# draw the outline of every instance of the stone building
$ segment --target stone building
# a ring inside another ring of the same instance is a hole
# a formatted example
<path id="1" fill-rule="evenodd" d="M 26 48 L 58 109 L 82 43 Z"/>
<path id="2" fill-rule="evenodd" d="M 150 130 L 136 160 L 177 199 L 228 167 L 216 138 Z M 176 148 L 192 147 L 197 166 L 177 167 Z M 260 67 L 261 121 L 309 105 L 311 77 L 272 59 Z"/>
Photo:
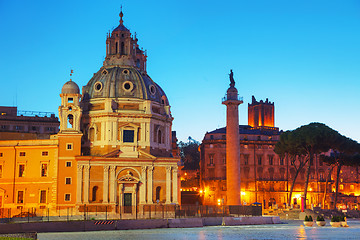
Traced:
<path id="1" fill-rule="evenodd" d="M 56 134 L 59 129 L 59 121 L 55 114 L 45 112 L 25 111 L 18 111 L 16 107 L 10 107 L 0 106 L 0 140 L 19 139 L 44 139 L 48 138 L 52 134 Z"/>
<path id="2" fill-rule="evenodd" d="M 248 121 L 249 125 L 239 125 L 239 131 L 240 141 L 239 145 L 240 151 L 240 169 L 239 173 L 241 178 L 241 199 L 243 204 L 248 204 L 256 202 L 262 203 L 265 208 L 272 207 L 283 207 L 288 201 L 290 189 L 295 172 L 295 168 L 291 164 L 290 160 L 286 158 L 280 158 L 274 151 L 275 145 L 279 139 L 281 133 L 274 123 L 274 103 L 267 101 L 258 101 L 252 96 L 252 103 L 248 105 Z M 226 126 L 206 133 L 200 147 L 201 152 L 200 171 L 200 193 L 202 194 L 203 204 L 216 204 L 224 199 L 224 203 L 227 204 L 226 194 L 227 190 L 226 181 L 226 169 L 227 165 L 226 152 Z M 308 206 L 312 205 L 317 206 L 325 204 L 325 207 L 329 208 L 334 200 L 335 184 L 335 169 L 332 173 L 327 188 L 327 194 L 324 201 L 324 193 L 329 167 L 316 157 L 311 167 L 309 188 L 307 200 Z M 357 203 L 360 199 L 359 170 L 355 167 L 344 167 L 341 172 L 339 189 L 341 198 L 339 204 L 346 204 L 350 207 L 357 207 Z M 294 206 L 299 205 L 305 181 L 305 168 L 300 171 L 295 184 L 291 202 Z"/>
<path id="3" fill-rule="evenodd" d="M 70 79 L 62 88 L 60 96 L 61 102 L 59 107 L 60 131 L 46 140 L 28 140 L 0 141 L 0 207 L 17 209 L 33 207 L 57 209 L 74 207 L 79 211 L 85 203 L 89 211 L 100 211 L 105 209 L 114 213 L 134 214 L 135 207 L 158 204 L 168 205 L 179 204 L 178 157 L 173 155 L 178 151 L 172 147 L 177 136 L 172 136 L 172 117 L 168 98 L 160 86 L 151 79 L 146 70 L 147 54 L 139 48 L 138 41 L 123 24 L 123 13 L 121 12 L 119 25 L 106 38 L 106 57 L 101 68 L 80 91 L 78 85 Z"/>

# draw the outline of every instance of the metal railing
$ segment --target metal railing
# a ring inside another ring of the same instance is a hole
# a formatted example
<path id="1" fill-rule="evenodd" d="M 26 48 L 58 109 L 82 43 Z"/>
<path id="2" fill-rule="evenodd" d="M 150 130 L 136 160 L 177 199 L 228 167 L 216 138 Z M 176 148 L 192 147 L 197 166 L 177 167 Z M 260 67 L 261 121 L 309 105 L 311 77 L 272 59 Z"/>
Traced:
<path id="1" fill-rule="evenodd" d="M 181 218 L 208 217 L 241 216 L 262 216 L 262 209 L 261 205 L 240 206 L 216 205 L 171 205 L 155 204 L 153 205 L 129 206 L 104 206 L 100 205 L 96 206 L 92 205 L 81 205 L 77 207 L 72 207 L 52 209 L 48 208 L 8 209 L 0 209 L 0 219 L 3 222 L 31 222 L 54 221 L 102 220 L 133 219 L 158 219 Z"/>

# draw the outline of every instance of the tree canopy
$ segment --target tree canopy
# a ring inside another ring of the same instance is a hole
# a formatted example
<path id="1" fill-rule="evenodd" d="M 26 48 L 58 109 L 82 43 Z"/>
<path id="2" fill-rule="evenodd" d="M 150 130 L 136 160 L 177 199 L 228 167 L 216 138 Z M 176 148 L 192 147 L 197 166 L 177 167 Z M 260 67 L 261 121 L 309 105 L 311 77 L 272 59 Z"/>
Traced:
<path id="1" fill-rule="evenodd" d="M 181 160 L 184 165 L 184 169 L 189 169 L 196 170 L 200 168 L 199 164 L 200 162 L 200 153 L 198 149 L 200 144 L 199 142 L 189 137 L 189 141 L 188 142 L 184 142 L 180 141 L 179 144 L 180 154 Z"/>

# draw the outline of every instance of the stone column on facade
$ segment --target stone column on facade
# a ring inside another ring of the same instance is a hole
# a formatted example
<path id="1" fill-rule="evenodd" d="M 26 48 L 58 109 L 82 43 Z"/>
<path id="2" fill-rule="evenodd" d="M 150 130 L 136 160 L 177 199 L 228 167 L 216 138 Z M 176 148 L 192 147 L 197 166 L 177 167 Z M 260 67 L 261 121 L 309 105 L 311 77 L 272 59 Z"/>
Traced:
<path id="1" fill-rule="evenodd" d="M 115 120 L 113 123 L 113 127 L 112 131 L 113 135 L 113 139 L 112 140 L 113 144 L 116 144 L 118 131 L 117 130 L 117 123 Z"/>
<path id="2" fill-rule="evenodd" d="M 82 201 L 82 189 L 83 191 L 82 186 L 83 183 L 82 179 L 82 175 L 83 165 L 77 165 L 77 193 L 76 200 L 79 205 Z"/>
<path id="3" fill-rule="evenodd" d="M 132 200 L 132 206 L 135 207 L 136 207 L 137 203 L 136 205 L 137 193 L 137 184 L 135 184 L 133 185 Z"/>
<path id="4" fill-rule="evenodd" d="M 104 170 L 103 177 L 103 203 L 108 203 L 109 193 L 108 194 L 109 186 L 109 178 L 108 174 L 109 176 L 108 170 L 109 172 L 109 166 L 104 166 L 103 169 Z"/>
<path id="5" fill-rule="evenodd" d="M 90 176 L 90 165 L 84 165 L 84 202 L 85 204 L 89 203 L 89 192 Z"/>
<path id="6" fill-rule="evenodd" d="M 105 139 L 105 126 L 106 122 L 104 121 L 102 122 L 101 123 L 101 140 L 102 144 L 100 145 L 104 145 Z"/>
<path id="7" fill-rule="evenodd" d="M 173 197 L 172 202 L 178 204 L 178 170 L 177 168 L 173 168 L 172 173 L 172 181 Z"/>
<path id="8" fill-rule="evenodd" d="M 115 172 L 116 166 L 110 166 L 110 203 L 115 203 L 115 189 L 116 191 L 115 186 L 116 188 L 115 179 Z"/>
<path id="9" fill-rule="evenodd" d="M 154 167 L 153 166 L 149 166 L 148 169 L 147 173 L 148 173 L 147 175 L 148 179 L 147 184 L 148 182 L 147 187 L 147 203 L 149 204 L 153 204 L 153 171 Z"/>
<path id="10" fill-rule="evenodd" d="M 171 167 L 169 166 L 167 167 L 166 168 L 166 200 L 165 204 L 170 204 L 171 202 Z"/>
<path id="11" fill-rule="evenodd" d="M 146 166 L 142 166 L 141 171 L 142 169 L 141 177 L 142 181 L 139 184 L 139 192 L 140 204 L 146 204 L 146 183 L 147 185 L 146 176 L 146 172 L 147 168 Z"/>
<path id="12" fill-rule="evenodd" d="M 123 196 L 124 184 L 120 183 L 122 184 L 119 184 L 119 206 L 123 206 Z"/>

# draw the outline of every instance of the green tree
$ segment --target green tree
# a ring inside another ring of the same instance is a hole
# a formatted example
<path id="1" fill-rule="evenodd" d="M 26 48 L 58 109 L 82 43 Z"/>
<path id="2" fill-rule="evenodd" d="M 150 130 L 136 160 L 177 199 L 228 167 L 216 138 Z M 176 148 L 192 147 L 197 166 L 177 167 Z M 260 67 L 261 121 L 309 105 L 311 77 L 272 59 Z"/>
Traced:
<path id="1" fill-rule="evenodd" d="M 190 137 L 188 142 L 184 142 L 180 141 L 179 144 L 180 154 L 181 160 L 184 165 L 184 166 L 187 169 L 197 170 L 201 167 L 199 166 L 200 160 L 200 156 L 199 147 L 200 143 Z"/>
<path id="2" fill-rule="evenodd" d="M 314 160 L 314 156 L 321 153 L 329 151 L 334 144 L 339 140 L 339 133 L 322 123 L 312 123 L 300 127 L 294 130 L 296 133 L 297 139 L 296 137 L 297 146 L 299 149 L 299 151 L 305 153 L 308 159 L 307 162 L 306 176 L 304 190 L 304 197 L 306 201 L 307 196 L 308 186 L 311 169 Z M 306 203 L 305 206 L 306 209 Z"/>
<path id="3" fill-rule="evenodd" d="M 291 184 L 289 196 L 288 201 L 288 205 L 292 204 L 291 203 L 293 191 L 297 177 L 300 172 L 306 164 L 308 160 L 304 154 L 304 152 L 300 149 L 298 144 L 297 141 L 297 135 L 296 137 L 297 132 L 293 131 L 286 131 L 280 135 L 280 139 L 278 143 L 275 145 L 275 149 L 274 150 L 280 157 L 284 158 L 288 161 L 290 161 L 291 167 L 292 165 L 295 170 L 295 174 L 292 178 L 292 184 Z"/>
<path id="4" fill-rule="evenodd" d="M 333 209 L 336 209 L 338 195 L 340 174 L 342 166 L 359 166 L 360 162 L 360 157 L 359 153 L 360 148 L 360 144 L 355 141 L 344 136 L 340 135 L 335 143 L 332 147 L 332 151 L 330 156 L 322 155 L 322 160 L 333 168 L 337 167 L 336 168 L 336 173 L 335 196 Z"/>

